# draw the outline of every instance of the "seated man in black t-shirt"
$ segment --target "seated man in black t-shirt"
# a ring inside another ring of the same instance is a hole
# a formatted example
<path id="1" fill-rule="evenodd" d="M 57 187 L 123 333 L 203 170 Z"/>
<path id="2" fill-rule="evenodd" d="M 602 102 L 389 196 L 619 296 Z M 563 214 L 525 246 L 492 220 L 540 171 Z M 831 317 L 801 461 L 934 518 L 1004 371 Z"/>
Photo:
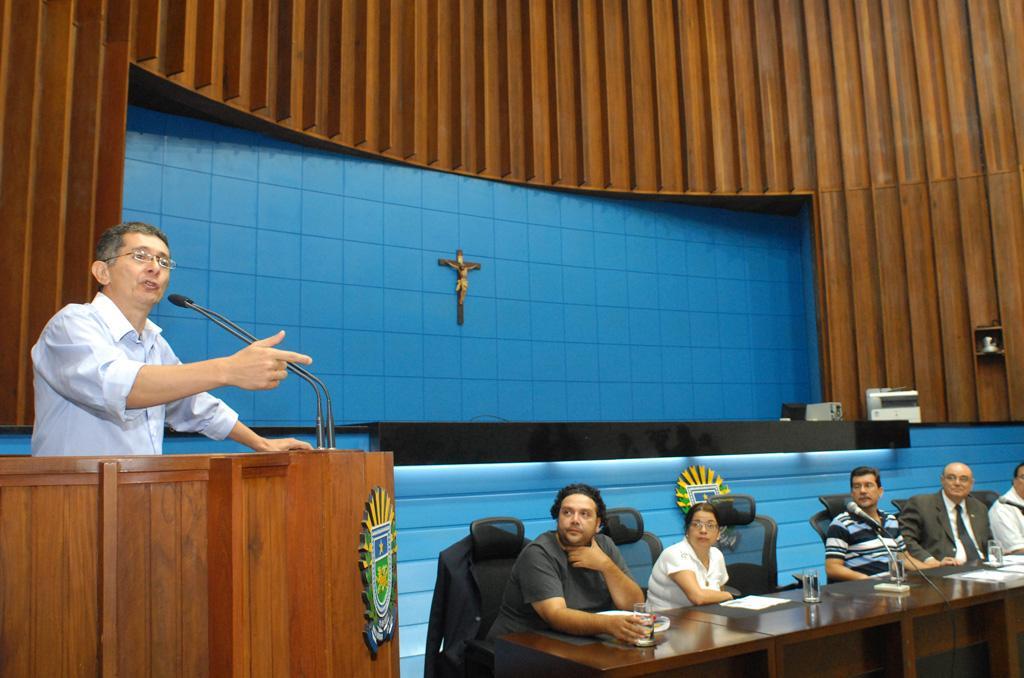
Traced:
<path id="1" fill-rule="evenodd" d="M 632 642 L 644 636 L 644 628 L 629 615 L 599 615 L 595 612 L 612 609 L 631 610 L 634 603 L 643 602 L 643 593 L 631 576 L 619 550 L 608 536 L 597 533 L 603 523 L 605 506 L 598 490 L 585 484 L 572 484 L 560 489 L 550 513 L 557 521 L 557 530 L 543 533 L 527 546 L 518 557 L 505 590 L 500 612 L 488 635 L 490 639 L 518 631 L 552 629 L 574 635 L 592 635 L 606 633 L 626 642 Z"/>

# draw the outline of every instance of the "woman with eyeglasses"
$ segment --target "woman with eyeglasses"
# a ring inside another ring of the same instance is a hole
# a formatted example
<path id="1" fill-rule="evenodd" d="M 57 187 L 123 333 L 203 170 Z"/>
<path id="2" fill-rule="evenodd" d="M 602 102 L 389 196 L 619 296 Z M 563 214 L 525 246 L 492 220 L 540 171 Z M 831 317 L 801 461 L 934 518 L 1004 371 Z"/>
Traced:
<path id="1" fill-rule="evenodd" d="M 719 536 L 719 517 L 714 505 L 705 502 L 693 505 L 686 515 L 684 539 L 664 550 L 653 567 L 648 586 L 648 601 L 652 610 L 659 610 L 723 602 L 732 599 L 733 595 L 721 589 L 729 580 L 723 555 L 715 546 Z"/>

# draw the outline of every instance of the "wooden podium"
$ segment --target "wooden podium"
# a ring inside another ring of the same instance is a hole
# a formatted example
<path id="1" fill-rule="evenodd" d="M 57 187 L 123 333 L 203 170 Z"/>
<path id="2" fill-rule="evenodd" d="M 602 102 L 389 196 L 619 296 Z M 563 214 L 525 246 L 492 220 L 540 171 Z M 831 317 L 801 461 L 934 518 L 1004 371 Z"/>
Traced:
<path id="1" fill-rule="evenodd" d="M 0 675 L 7 676 L 397 676 L 399 672 L 397 621 L 394 636 L 373 655 L 362 637 L 366 622 L 360 547 L 364 506 L 373 487 L 382 487 L 393 500 L 393 462 L 391 452 L 332 451 L 261 454 L 122 457 L 0 458 Z"/>

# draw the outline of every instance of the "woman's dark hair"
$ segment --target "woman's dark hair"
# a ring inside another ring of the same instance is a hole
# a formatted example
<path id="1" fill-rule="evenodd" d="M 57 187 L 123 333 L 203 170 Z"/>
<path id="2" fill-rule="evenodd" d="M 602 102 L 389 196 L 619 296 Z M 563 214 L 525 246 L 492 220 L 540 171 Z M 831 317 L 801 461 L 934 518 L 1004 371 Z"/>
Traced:
<path id="1" fill-rule="evenodd" d="M 701 511 L 710 513 L 714 515 L 717 524 L 721 525 L 721 519 L 715 506 L 709 502 L 703 502 L 691 506 L 685 517 L 685 531 L 688 531 L 696 513 Z"/>
<path id="2" fill-rule="evenodd" d="M 562 488 L 558 493 L 550 511 L 551 517 L 557 520 L 563 500 L 568 496 L 575 494 L 583 495 L 592 499 L 596 506 L 598 520 L 602 524 L 604 523 L 606 507 L 604 502 L 598 489 L 589 485 L 581 483 L 573 483 Z"/>

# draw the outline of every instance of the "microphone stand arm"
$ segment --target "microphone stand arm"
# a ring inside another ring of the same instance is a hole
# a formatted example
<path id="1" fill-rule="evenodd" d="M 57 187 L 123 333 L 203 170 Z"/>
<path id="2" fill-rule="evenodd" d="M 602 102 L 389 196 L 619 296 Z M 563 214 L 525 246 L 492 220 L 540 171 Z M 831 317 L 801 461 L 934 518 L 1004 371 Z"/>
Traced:
<path id="1" fill-rule="evenodd" d="M 316 398 L 316 431 L 317 449 L 325 449 L 325 439 L 322 398 L 316 382 L 323 386 L 322 382 L 302 367 L 290 362 L 286 362 L 287 369 L 309 383 L 313 387 Z M 245 343 L 250 345 L 257 340 L 255 336 L 231 321 L 217 313 L 187 300 L 186 305 Z M 334 431 L 333 414 L 329 411 L 329 447 L 334 449 Z M 330 408 L 329 395 L 328 396 L 328 408 Z"/>

